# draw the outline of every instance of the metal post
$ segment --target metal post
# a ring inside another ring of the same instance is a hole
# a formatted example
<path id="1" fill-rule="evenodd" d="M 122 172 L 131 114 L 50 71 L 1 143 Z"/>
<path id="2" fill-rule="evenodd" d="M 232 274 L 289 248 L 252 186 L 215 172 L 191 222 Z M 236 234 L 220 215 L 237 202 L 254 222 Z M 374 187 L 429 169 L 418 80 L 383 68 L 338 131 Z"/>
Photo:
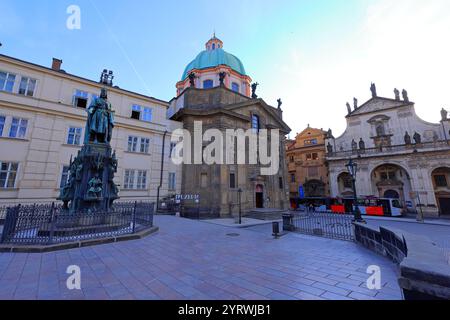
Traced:
<path id="1" fill-rule="evenodd" d="M 53 240 L 55 228 L 56 219 L 55 210 L 55 204 L 53 201 L 51 208 L 51 227 L 48 244 L 50 244 L 49 245 L 53 243 Z"/>
<path id="2" fill-rule="evenodd" d="M 418 222 L 422 222 L 423 224 L 424 220 L 424 217 L 423 210 L 420 197 L 420 193 L 418 192 L 417 192 L 417 197 L 419 205 L 419 207 L 420 217 L 418 214 L 417 220 Z"/>
<path id="3" fill-rule="evenodd" d="M 137 206 L 137 202 L 136 200 L 134 206 L 133 210 L 132 221 L 133 225 L 132 228 L 132 232 L 134 235 L 136 228 L 136 216 Z"/>
<path id="4" fill-rule="evenodd" d="M 238 191 L 239 197 L 239 223 L 241 226 L 242 222 L 242 205 L 241 196 L 243 191 L 241 190 L 243 189 L 239 189 Z"/>
<path id="5" fill-rule="evenodd" d="M 352 182 L 354 194 L 354 207 L 355 205 L 354 214 L 354 218 L 355 222 L 362 223 L 366 223 L 364 219 L 363 221 L 361 214 L 358 204 L 357 192 L 356 187 L 356 179 L 354 178 L 352 178 Z"/>

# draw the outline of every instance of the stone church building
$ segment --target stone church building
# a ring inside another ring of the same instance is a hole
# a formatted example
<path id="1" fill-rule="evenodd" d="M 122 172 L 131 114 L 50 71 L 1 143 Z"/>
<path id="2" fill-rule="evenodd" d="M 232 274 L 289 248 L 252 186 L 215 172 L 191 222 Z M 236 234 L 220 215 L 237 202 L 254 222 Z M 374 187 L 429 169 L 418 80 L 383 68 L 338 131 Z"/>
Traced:
<path id="1" fill-rule="evenodd" d="M 450 121 L 445 110 L 441 110 L 441 123 L 429 123 L 421 119 L 416 115 L 414 103 L 409 100 L 408 94 L 404 89 L 401 96 L 400 90 L 394 89 L 394 98 L 387 98 L 378 96 L 374 83 L 371 88 L 372 98 L 360 106 L 355 98 L 353 107 L 348 103 L 347 128 L 341 136 L 334 138 L 331 129 L 327 136 L 327 159 L 329 167 L 329 177 L 332 197 L 353 198 L 351 180 L 345 166 L 350 158 L 357 162 L 359 169 L 357 180 L 357 189 L 360 197 L 394 198 L 400 200 L 405 210 L 416 211 L 421 208 L 425 214 L 436 216 L 450 215 L 450 148 L 449 139 Z"/>
<path id="2" fill-rule="evenodd" d="M 255 91 L 251 92 L 251 79 L 245 72 L 243 65 L 238 58 L 223 50 L 223 43 L 214 36 L 206 45 L 206 50 L 201 52 L 188 66 L 184 72 L 182 79 L 177 85 L 177 97 L 172 100 L 168 112 L 169 119 L 182 122 L 183 128 L 187 130 L 194 136 L 194 122 L 200 121 L 204 132 L 209 129 L 217 129 L 224 133 L 228 129 L 253 129 L 257 131 L 264 129 L 279 129 L 280 166 L 277 174 L 268 176 L 261 175 L 261 165 L 243 164 L 183 164 L 181 188 L 181 193 L 187 195 L 200 195 L 200 200 L 198 204 L 186 202 L 184 206 L 199 206 L 211 216 L 224 216 L 235 215 L 238 211 L 239 194 L 241 193 L 242 212 L 246 212 L 266 208 L 284 210 L 288 208 L 288 185 L 286 180 L 287 172 L 285 157 L 285 137 L 291 130 L 282 119 L 281 100 L 278 108 L 270 106 L 263 100 L 257 98 Z"/>

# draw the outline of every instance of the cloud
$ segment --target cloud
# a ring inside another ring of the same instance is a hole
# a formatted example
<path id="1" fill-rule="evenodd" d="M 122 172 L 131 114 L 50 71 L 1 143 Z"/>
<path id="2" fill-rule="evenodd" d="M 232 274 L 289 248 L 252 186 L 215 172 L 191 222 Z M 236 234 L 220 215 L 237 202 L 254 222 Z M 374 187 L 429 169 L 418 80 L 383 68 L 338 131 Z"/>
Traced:
<path id="1" fill-rule="evenodd" d="M 345 118 L 347 101 L 351 103 L 354 96 L 363 102 L 370 98 L 370 82 L 376 82 L 379 95 L 393 98 L 393 88 L 407 89 L 412 100 L 416 102 L 416 111 L 424 120 L 438 122 L 440 118 L 439 110 L 448 103 L 450 64 L 450 20 L 447 15 L 450 10 L 450 0 L 378 0 L 368 6 L 362 20 L 355 22 L 353 31 L 339 39 L 329 39 L 328 44 L 323 44 L 319 51 L 312 51 L 304 44 L 294 43 L 289 47 L 282 63 L 276 66 L 279 73 L 278 79 L 268 81 L 264 94 L 271 102 L 278 96 L 283 95 L 286 122 L 291 125 L 294 134 L 301 131 L 309 122 L 314 127 L 333 128 L 336 134 L 343 132 L 346 125 Z"/>

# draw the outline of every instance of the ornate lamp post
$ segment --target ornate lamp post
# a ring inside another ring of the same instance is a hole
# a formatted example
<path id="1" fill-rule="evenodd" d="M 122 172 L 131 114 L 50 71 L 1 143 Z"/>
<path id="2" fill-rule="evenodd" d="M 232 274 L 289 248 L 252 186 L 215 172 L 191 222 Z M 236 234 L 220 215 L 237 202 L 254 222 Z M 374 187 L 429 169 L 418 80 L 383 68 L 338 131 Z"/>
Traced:
<path id="1" fill-rule="evenodd" d="M 352 184 L 354 195 L 354 205 L 355 209 L 353 211 L 354 217 L 354 221 L 357 222 L 362 223 L 366 223 L 366 221 L 362 218 L 360 210 L 358 205 L 358 201 L 356 187 L 356 178 L 358 166 L 358 164 L 351 159 L 350 159 L 348 164 L 346 166 L 348 171 L 351 176 L 352 180 Z"/>
<path id="2" fill-rule="evenodd" d="M 238 190 L 239 202 L 239 224 L 242 224 L 242 204 L 241 199 L 243 191 L 240 187 Z"/>

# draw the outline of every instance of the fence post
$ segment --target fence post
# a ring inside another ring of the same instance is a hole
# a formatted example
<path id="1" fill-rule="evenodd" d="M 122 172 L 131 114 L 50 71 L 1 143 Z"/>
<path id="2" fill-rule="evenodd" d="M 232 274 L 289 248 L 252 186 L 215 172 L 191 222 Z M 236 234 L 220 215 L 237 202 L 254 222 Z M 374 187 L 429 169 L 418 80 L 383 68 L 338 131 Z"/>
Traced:
<path id="1" fill-rule="evenodd" d="M 137 201 L 135 201 L 133 212 L 132 218 L 133 224 L 132 228 L 132 232 L 134 235 L 136 228 L 136 217 L 137 205 Z"/>
<path id="2" fill-rule="evenodd" d="M 53 201 L 51 208 L 51 222 L 50 220 L 51 226 L 49 238 L 48 244 L 51 245 L 53 242 L 54 233 L 55 229 L 56 218 L 55 211 L 55 204 Z"/>

